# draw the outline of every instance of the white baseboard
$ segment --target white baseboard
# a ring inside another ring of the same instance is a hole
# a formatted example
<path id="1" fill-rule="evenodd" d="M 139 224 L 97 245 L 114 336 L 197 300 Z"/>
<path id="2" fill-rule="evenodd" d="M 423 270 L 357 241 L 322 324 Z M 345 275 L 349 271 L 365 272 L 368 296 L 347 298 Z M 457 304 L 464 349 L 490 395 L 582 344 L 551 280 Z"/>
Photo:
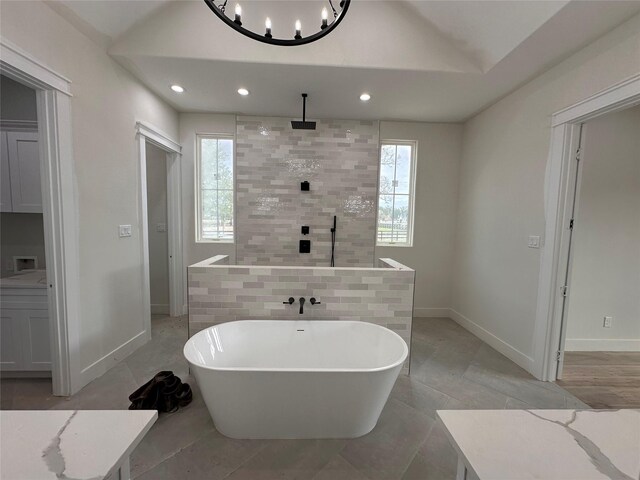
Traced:
<path id="1" fill-rule="evenodd" d="M 451 318 L 451 312 L 450 308 L 422 308 L 416 307 L 413 314 L 415 318 Z"/>
<path id="2" fill-rule="evenodd" d="M 453 309 L 450 309 L 451 317 L 458 324 L 475 335 L 496 350 L 524 369 L 531 373 L 533 372 L 533 359 L 502 340 L 490 332 Z"/>
<path id="3" fill-rule="evenodd" d="M 146 331 L 142 331 L 132 338 L 95 362 L 82 370 L 80 375 L 82 388 L 96 378 L 102 375 L 136 350 L 147 342 L 150 338 Z"/>
<path id="4" fill-rule="evenodd" d="M 151 314 L 164 314 L 169 315 L 170 311 L 169 304 L 151 304 Z"/>
<path id="5" fill-rule="evenodd" d="M 565 339 L 565 351 L 607 351 L 630 352 L 640 352 L 640 339 Z"/>

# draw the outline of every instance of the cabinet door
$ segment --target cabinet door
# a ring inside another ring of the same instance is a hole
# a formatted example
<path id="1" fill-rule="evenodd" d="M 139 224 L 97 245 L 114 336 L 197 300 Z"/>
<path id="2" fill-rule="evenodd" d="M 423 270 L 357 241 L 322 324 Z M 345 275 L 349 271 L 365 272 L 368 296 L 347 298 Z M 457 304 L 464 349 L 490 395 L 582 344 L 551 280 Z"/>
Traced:
<path id="1" fill-rule="evenodd" d="M 2 309 L 0 312 L 0 369 L 12 371 L 15 370 L 23 370 L 23 349 L 22 326 L 24 316 L 22 310 Z"/>
<path id="2" fill-rule="evenodd" d="M 47 310 L 35 310 L 25 310 L 22 327 L 23 355 L 23 370 L 28 371 L 47 371 L 51 370 L 50 337 L 49 332 L 49 319 Z"/>
<path id="3" fill-rule="evenodd" d="M 12 212 L 11 185 L 8 150 L 7 139 L 7 132 L 0 132 L 0 208 L 0 212 Z"/>
<path id="4" fill-rule="evenodd" d="M 42 213 L 42 200 L 40 174 L 40 159 L 37 132 L 7 132 L 7 136 L 10 176 L 11 180 L 12 211 L 18 213 Z"/>

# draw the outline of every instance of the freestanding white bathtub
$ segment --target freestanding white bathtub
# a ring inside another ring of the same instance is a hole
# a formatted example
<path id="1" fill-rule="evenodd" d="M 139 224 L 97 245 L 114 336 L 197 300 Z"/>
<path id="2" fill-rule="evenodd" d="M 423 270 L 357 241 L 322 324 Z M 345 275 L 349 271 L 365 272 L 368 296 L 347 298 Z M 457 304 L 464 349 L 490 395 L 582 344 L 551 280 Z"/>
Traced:
<path id="1" fill-rule="evenodd" d="M 191 367 L 217 429 L 226 436 L 242 439 L 354 438 L 370 432 L 376 424 L 408 353 L 408 347 L 402 338 L 393 331 L 371 323 L 356 321 L 298 321 L 244 320 L 220 324 L 201 331 L 189 339 L 184 348 L 184 354 Z"/>

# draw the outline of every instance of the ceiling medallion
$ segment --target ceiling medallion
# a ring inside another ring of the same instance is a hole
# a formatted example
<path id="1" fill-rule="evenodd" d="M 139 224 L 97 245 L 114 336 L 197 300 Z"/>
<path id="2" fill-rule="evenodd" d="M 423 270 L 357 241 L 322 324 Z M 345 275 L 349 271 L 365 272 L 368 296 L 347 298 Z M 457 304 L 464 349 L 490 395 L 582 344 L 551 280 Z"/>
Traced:
<path id="1" fill-rule="evenodd" d="M 265 20 L 265 32 L 261 34 L 256 33 L 242 26 L 242 9 L 239 4 L 235 4 L 234 17 L 232 20 L 225 12 L 228 0 L 224 0 L 222 4 L 216 5 L 214 0 L 204 0 L 208 7 L 226 24 L 235 30 L 250 38 L 267 44 L 283 46 L 295 46 L 311 43 L 327 35 L 338 26 L 344 17 L 352 0 L 341 0 L 339 6 L 339 11 L 334 8 L 332 0 L 328 0 L 328 4 L 334 19 L 329 23 L 329 11 L 325 6 L 322 10 L 319 31 L 308 36 L 302 36 L 302 25 L 298 19 L 295 23 L 294 33 L 290 39 L 280 38 L 274 38 L 272 34 L 272 22 L 268 16 Z"/>

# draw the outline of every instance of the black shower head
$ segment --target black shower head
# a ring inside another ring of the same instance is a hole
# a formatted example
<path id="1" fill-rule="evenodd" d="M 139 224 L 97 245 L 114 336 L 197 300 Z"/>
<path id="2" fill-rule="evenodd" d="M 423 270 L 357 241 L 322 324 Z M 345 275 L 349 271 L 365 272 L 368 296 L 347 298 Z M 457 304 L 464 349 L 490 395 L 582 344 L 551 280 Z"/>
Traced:
<path id="1" fill-rule="evenodd" d="M 305 93 L 302 94 L 303 100 L 303 117 L 302 121 L 291 121 L 291 125 L 293 129 L 312 130 L 316 130 L 316 122 L 306 121 L 306 99 L 308 95 Z"/>
<path id="2" fill-rule="evenodd" d="M 293 129 L 311 130 L 315 130 L 316 128 L 316 122 L 310 121 L 291 121 L 291 125 Z"/>

